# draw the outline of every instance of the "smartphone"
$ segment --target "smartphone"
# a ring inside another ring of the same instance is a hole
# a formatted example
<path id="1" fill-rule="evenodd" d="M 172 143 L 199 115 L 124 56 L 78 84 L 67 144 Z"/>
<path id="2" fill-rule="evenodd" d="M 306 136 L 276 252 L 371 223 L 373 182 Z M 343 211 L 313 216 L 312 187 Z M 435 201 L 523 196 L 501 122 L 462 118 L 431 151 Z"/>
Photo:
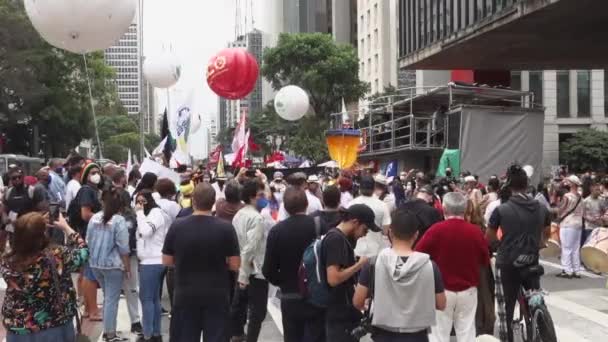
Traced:
<path id="1" fill-rule="evenodd" d="M 57 203 L 50 203 L 49 206 L 49 220 L 52 224 L 53 223 L 59 220 L 60 210 L 60 205 Z"/>
<path id="2" fill-rule="evenodd" d="M 251 178 L 255 178 L 256 176 L 256 171 L 254 170 L 247 170 L 245 174 L 247 178 L 248 177 Z"/>

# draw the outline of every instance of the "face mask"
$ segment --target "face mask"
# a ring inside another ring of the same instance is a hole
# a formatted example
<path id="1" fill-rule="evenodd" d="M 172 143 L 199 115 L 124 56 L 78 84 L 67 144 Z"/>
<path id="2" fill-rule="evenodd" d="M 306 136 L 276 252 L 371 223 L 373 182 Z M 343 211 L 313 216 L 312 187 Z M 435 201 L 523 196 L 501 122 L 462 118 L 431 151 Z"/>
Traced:
<path id="1" fill-rule="evenodd" d="M 90 182 L 96 185 L 98 185 L 101 181 L 101 176 L 100 174 L 96 174 L 89 177 Z"/>
<path id="2" fill-rule="evenodd" d="M 63 173 L 63 168 L 57 168 L 53 171 L 56 171 L 54 172 L 61 176 Z"/>
<path id="3" fill-rule="evenodd" d="M 269 201 L 265 198 L 261 198 L 256 201 L 256 208 L 261 211 L 261 210 L 265 208 L 269 205 Z"/>

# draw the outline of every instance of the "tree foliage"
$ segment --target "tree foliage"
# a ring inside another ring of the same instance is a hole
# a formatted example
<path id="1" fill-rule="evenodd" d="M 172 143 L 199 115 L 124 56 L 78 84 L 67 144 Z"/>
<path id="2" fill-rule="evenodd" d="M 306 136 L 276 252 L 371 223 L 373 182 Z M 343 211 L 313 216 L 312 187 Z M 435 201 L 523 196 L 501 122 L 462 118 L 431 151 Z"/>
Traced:
<path id="1" fill-rule="evenodd" d="M 580 171 L 595 170 L 600 170 L 605 171 L 608 166 L 608 132 L 599 131 L 595 129 L 584 129 L 579 131 L 566 141 L 560 145 L 560 155 L 565 163 L 568 165 L 570 170 Z"/>
<path id="2" fill-rule="evenodd" d="M 0 0 L 0 122 L 2 133 L 6 135 L 7 141 L 4 151 L 8 152 L 28 154 L 39 152 L 33 151 L 34 129 L 36 125 L 42 138 L 41 146 L 48 156 L 63 156 L 85 139 L 93 137 L 93 124 L 85 70 L 82 56 L 54 48 L 44 41 L 34 29 L 24 11 L 22 1 L 10 0 Z M 113 77 L 113 70 L 105 65 L 102 52 L 87 55 L 87 60 L 92 81 L 92 90 L 99 115 L 111 115 L 124 112 L 118 99 L 115 87 L 109 80 Z"/>
<path id="3" fill-rule="evenodd" d="M 272 104 L 267 105 L 261 113 L 253 113 L 251 120 L 252 135 L 257 138 L 256 142 L 268 151 L 281 148 L 314 161 L 321 161 L 328 156 L 324 135 L 331 113 L 339 112 L 343 98 L 347 103 L 361 99 L 369 91 L 369 85 L 358 78 L 359 62 L 356 51 L 352 46 L 335 43 L 330 35 L 318 33 L 301 33 L 299 34 L 282 34 L 276 47 L 265 50 L 263 59 L 262 74 L 272 85 L 273 89 L 278 90 L 286 85 L 297 85 L 308 92 L 315 116 L 308 116 L 296 122 L 289 122 L 282 119 L 277 115 Z"/>

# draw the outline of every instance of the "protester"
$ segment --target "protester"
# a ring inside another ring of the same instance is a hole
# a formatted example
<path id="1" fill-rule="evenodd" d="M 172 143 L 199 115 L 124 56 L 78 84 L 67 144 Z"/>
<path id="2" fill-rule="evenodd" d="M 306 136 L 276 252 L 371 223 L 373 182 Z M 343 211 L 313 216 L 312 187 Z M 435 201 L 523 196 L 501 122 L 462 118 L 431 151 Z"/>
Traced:
<path id="1" fill-rule="evenodd" d="M 307 199 L 307 205 L 306 214 L 310 214 L 323 209 L 320 199 L 315 196 L 308 191 L 308 186 L 306 173 L 298 172 L 293 174 L 288 178 L 288 182 L 291 187 L 295 187 L 300 189 L 305 192 Z M 282 221 L 288 218 L 289 214 L 285 207 L 284 200 L 279 209 L 279 213 L 278 220 Z"/>
<path id="2" fill-rule="evenodd" d="M 489 246 L 480 228 L 469 223 L 464 220 L 464 215 L 468 199 L 462 194 L 454 192 L 445 195 L 443 204 L 446 220 L 432 226 L 419 241 L 416 246 L 416 251 L 429 254 L 432 260 L 436 262 L 444 278 L 447 301 L 445 311 L 438 312 L 437 319 L 437 324 L 432 331 L 433 339 L 439 342 L 450 342 L 450 333 L 454 327 L 458 342 L 474 341 L 476 336 L 475 315 L 478 302 L 477 292 L 480 276 L 480 268 L 488 266 L 490 261 Z"/>
<path id="3" fill-rule="evenodd" d="M 320 342 L 325 341 L 324 334 L 325 314 L 323 309 L 314 306 L 306 301 L 300 294 L 298 282 L 298 272 L 300 268 L 304 251 L 316 237 L 314 219 L 306 215 L 308 203 L 305 191 L 299 187 L 290 186 L 286 190 L 283 203 L 289 217 L 272 228 L 267 239 L 267 244 L 263 267 L 263 275 L 270 283 L 281 288 L 281 306 L 284 341 L 289 342 L 301 342 L 306 335 L 309 342 Z"/>
<path id="4" fill-rule="evenodd" d="M 142 190 L 137 194 L 135 210 L 137 215 L 137 254 L 140 261 L 139 269 L 140 281 L 140 299 L 142 304 L 143 320 L 143 335 L 140 341 L 161 341 L 161 306 L 159 294 L 165 270 L 162 261 L 162 247 L 171 222 L 169 217 L 156 203 L 150 190 Z"/>
<path id="5" fill-rule="evenodd" d="M 65 199 L 66 185 L 64 181 L 63 175 L 64 171 L 63 165 L 63 161 L 59 159 L 53 159 L 48 163 L 50 180 L 49 187 L 50 201 L 54 203 L 58 203 L 65 207 Z"/>
<path id="6" fill-rule="evenodd" d="M 142 177 L 141 172 L 140 174 L 139 170 L 134 168 L 129 172 L 128 177 L 128 185 L 126 190 L 128 191 L 130 196 L 133 196 L 134 193 L 137 185 L 141 179 Z"/>
<path id="7" fill-rule="evenodd" d="M 48 169 L 44 168 L 36 172 L 36 176 L 37 182 L 34 189 L 32 200 L 32 209 L 36 211 L 43 212 L 48 211 L 49 205 L 51 201 L 51 195 L 50 197 L 49 187 L 51 179 L 49 173 Z"/>
<path id="8" fill-rule="evenodd" d="M 94 163 L 89 163 L 84 165 L 81 175 L 80 181 L 82 185 L 77 194 L 68 208 L 68 214 L 71 226 L 75 229 L 86 239 L 88 225 L 91 218 L 103 208 L 99 199 L 99 191 L 98 187 L 101 181 L 100 169 L 98 165 Z M 81 286 L 84 298 L 85 310 L 83 317 L 88 318 L 92 321 L 102 321 L 97 304 L 97 280 L 88 263 L 83 267 Z"/>
<path id="9" fill-rule="evenodd" d="M 279 203 L 281 203 L 283 195 L 287 187 L 286 183 L 284 181 L 284 176 L 282 172 L 278 171 L 276 171 L 273 175 L 273 180 L 269 185 L 270 187 L 275 189 L 274 195 Z"/>
<path id="10" fill-rule="evenodd" d="M 231 286 L 228 275 L 228 271 L 239 272 L 240 262 L 238 239 L 234 229 L 230 223 L 212 216 L 212 209 L 215 203 L 216 194 L 210 184 L 201 183 L 196 186 L 192 198 L 194 211 L 192 215 L 176 221 L 169 230 L 165 240 L 162 252 L 164 266 L 175 267 L 175 293 L 171 319 L 170 340 L 182 342 L 200 342 L 202 331 L 204 342 L 225 342 L 229 337 L 228 325 L 229 319 L 229 301 Z"/>
<path id="11" fill-rule="evenodd" d="M 441 221 L 443 216 L 432 206 L 433 200 L 433 190 L 428 186 L 424 186 L 416 190 L 415 198 L 404 203 L 400 208 L 400 209 L 408 211 L 416 215 L 416 216 L 420 221 L 420 225 L 418 226 L 420 230 L 417 236 L 418 240 L 423 237 L 426 231 L 433 225 Z"/>
<path id="12" fill-rule="evenodd" d="M 344 210 L 341 222 L 327 233 L 322 242 L 322 256 L 323 264 L 327 269 L 327 282 L 330 287 L 328 307 L 326 313 L 326 340 L 340 342 L 355 341 L 350 332 L 356 327 L 362 317 L 360 312 L 353 307 L 352 302 L 356 280 L 356 275 L 367 262 L 367 257 L 363 256 L 356 261 L 354 247 L 358 240 L 366 236 L 368 231 L 381 233 L 382 229 L 376 224 L 374 213 L 369 206 L 362 204 L 354 204 Z"/>
<path id="13" fill-rule="evenodd" d="M 389 213 L 392 213 L 396 208 L 396 200 L 394 195 L 389 191 L 388 182 L 387 178 L 384 176 L 379 174 L 374 177 L 375 185 L 375 196 L 386 204 L 389 210 Z"/>
<path id="14" fill-rule="evenodd" d="M 88 224 L 87 235 L 87 242 L 89 246 L 91 256 L 89 265 L 96 279 L 102 288 L 104 297 L 103 312 L 104 334 L 104 341 L 110 342 L 125 341 L 130 339 L 117 335 L 117 325 L 118 305 L 124 277 L 130 277 L 130 267 L 129 256 L 130 252 L 128 230 L 126 220 L 120 215 L 123 205 L 119 192 L 112 189 L 103 192 L 103 211 L 93 215 Z"/>
<path id="15" fill-rule="evenodd" d="M 477 179 L 473 176 L 469 175 L 464 178 L 464 189 L 469 199 L 472 200 L 475 205 L 480 205 L 482 201 L 483 196 L 480 190 L 479 191 L 478 183 Z"/>
<path id="16" fill-rule="evenodd" d="M 129 315 L 131 323 L 131 332 L 138 334 L 142 332 L 141 318 L 139 312 L 140 307 L 138 286 L 139 282 L 139 261 L 137 257 L 136 246 L 136 241 L 137 219 L 135 211 L 130 206 L 131 200 L 129 193 L 126 189 L 127 185 L 126 174 L 123 169 L 115 171 L 112 177 L 112 187 L 117 193 L 122 202 L 122 210 L 118 213 L 125 218 L 129 234 L 129 240 L 130 252 L 129 257 L 131 276 L 124 278 L 122 289 L 125 295 Z"/>
<path id="17" fill-rule="evenodd" d="M 156 200 L 156 202 L 161 209 L 166 213 L 171 220 L 171 224 L 175 221 L 181 210 L 181 207 L 177 204 L 176 199 L 177 192 L 175 184 L 170 179 L 164 178 L 160 178 L 155 185 L 155 189 L 159 196 Z"/>
<path id="18" fill-rule="evenodd" d="M 322 200 L 322 196 L 321 181 L 317 175 L 310 175 L 307 180 L 308 185 L 307 192 L 312 195 L 316 197 L 318 200 Z M 322 208 L 322 203 L 321 205 L 321 210 Z"/>
<path id="19" fill-rule="evenodd" d="M 581 182 L 577 176 L 573 175 L 567 177 L 565 183 L 569 186 L 570 191 L 564 195 L 560 204 L 558 214 L 560 227 L 561 259 L 562 272 L 556 276 L 568 279 L 576 278 L 579 279 L 581 270 L 580 251 L 580 244 L 583 227 L 583 208 L 582 197 L 579 193 Z"/>
<path id="20" fill-rule="evenodd" d="M 262 324 L 266 316 L 267 309 L 268 290 L 269 286 L 262 273 L 262 269 L 266 247 L 266 230 L 264 220 L 260 212 L 268 204 L 264 192 L 265 188 L 264 184 L 256 180 L 249 180 L 243 184 L 241 196 L 245 206 L 237 212 L 232 222 L 237 235 L 241 252 L 241 264 L 238 276 L 238 287 L 232 304 L 231 317 L 232 325 L 231 332 L 233 341 L 241 341 L 254 342 L 258 340 Z M 247 323 L 247 333 L 243 332 L 245 323 Z"/>
<path id="21" fill-rule="evenodd" d="M 608 203 L 600 198 L 601 192 L 600 184 L 598 182 L 594 182 L 591 187 L 591 195 L 583 200 L 583 208 L 584 228 L 581 240 L 581 246 L 585 243 L 592 231 L 603 226 L 604 222 L 603 218 L 608 208 Z"/>
<path id="22" fill-rule="evenodd" d="M 507 186 L 511 196 L 492 213 L 486 234 L 488 240 L 492 243 L 497 240 L 496 232 L 500 226 L 502 233 L 502 239 L 496 254 L 496 277 L 498 318 L 500 318 L 499 326 L 500 340 L 512 342 L 513 338 L 512 324 L 515 305 L 519 290 L 522 286 L 527 290 L 535 290 L 540 288 L 540 280 L 538 276 L 522 277 L 522 269 L 538 266 L 541 237 L 544 229 L 546 237 L 550 229 L 551 220 L 548 211 L 536 201 L 526 195 L 528 187 L 528 177 L 520 165 L 512 165 L 507 172 Z"/>
<path id="23" fill-rule="evenodd" d="M 65 197 L 65 206 L 66 210 L 70 208 L 70 205 L 72 201 L 76 196 L 81 187 L 80 178 L 82 170 L 82 166 L 78 165 L 74 165 L 69 168 L 68 172 L 68 176 L 69 180 L 66 186 Z"/>
<path id="24" fill-rule="evenodd" d="M 358 284 L 353 297 L 353 305 L 363 312 L 367 298 L 373 297 L 372 323 L 373 327 L 372 338 L 375 342 L 389 342 L 396 341 L 427 342 L 430 330 L 436 323 L 436 316 L 435 309 L 441 311 L 446 308 L 446 296 L 442 277 L 438 267 L 427 254 L 420 253 L 413 250 L 413 246 L 420 232 L 419 222 L 416 215 L 406 210 L 399 210 L 392 214 L 392 221 L 389 231 L 392 247 L 381 251 L 374 263 L 368 263 L 362 269 L 358 279 Z"/>
<path id="25" fill-rule="evenodd" d="M 500 189 L 500 181 L 496 176 L 492 176 L 488 182 L 487 193 L 483 197 L 481 202 L 479 206 L 482 214 L 484 214 L 489 204 L 497 200 L 498 200 L 498 192 Z"/>
<path id="26" fill-rule="evenodd" d="M 132 197 L 132 205 L 135 206 L 135 201 L 137 194 L 141 191 L 145 190 L 154 191 L 156 183 L 158 179 L 157 175 L 153 173 L 149 172 L 145 173 L 133 192 Z"/>
<path id="27" fill-rule="evenodd" d="M 15 224 L 14 245 L 10 252 L 2 257 L 0 264 L 0 273 L 10 288 L 5 295 L 2 308 L 3 324 L 7 331 L 6 342 L 31 341 L 51 341 L 76 342 L 73 320 L 77 312 L 76 295 L 70 273 L 76 272 L 86 261 L 89 253 L 84 240 L 67 223 L 61 214 L 55 228 L 60 229 L 67 237 L 67 246 L 50 246 L 46 235 L 47 221 L 40 213 L 29 213 L 19 218 Z"/>
<path id="28" fill-rule="evenodd" d="M 375 182 L 372 176 L 362 176 L 360 183 L 360 196 L 351 201 L 349 207 L 354 205 L 363 204 L 368 206 L 374 213 L 375 221 L 375 225 L 387 230 L 391 222 L 390 213 L 388 207 L 385 203 L 374 196 Z M 388 246 L 388 241 L 386 241 L 382 233 L 370 230 L 366 236 L 356 242 L 355 254 L 358 256 L 372 257 L 377 255 L 379 251 Z"/>
<path id="29" fill-rule="evenodd" d="M 341 208 L 347 208 L 352 200 L 354 199 L 353 196 L 351 192 L 353 187 L 353 183 L 351 179 L 346 177 L 341 177 L 338 181 L 339 188 L 341 193 L 340 204 Z"/>
<path id="30" fill-rule="evenodd" d="M 313 217 L 319 217 L 320 221 L 322 235 L 326 234 L 330 229 L 336 226 L 340 223 L 341 217 L 339 210 L 341 195 L 340 191 L 337 187 L 333 186 L 328 186 L 323 192 L 323 201 L 325 204 L 325 209 L 315 212 L 310 215 Z"/>
<path id="31" fill-rule="evenodd" d="M 216 203 L 221 199 L 225 198 L 225 189 L 226 177 L 216 177 L 214 182 L 212 183 L 212 187 L 213 187 L 216 193 Z"/>
<path id="32" fill-rule="evenodd" d="M 222 219 L 232 223 L 234 217 L 239 210 L 244 207 L 241 201 L 241 196 L 240 192 L 241 186 L 236 180 L 231 180 L 226 184 L 225 191 L 225 198 L 222 198 L 217 201 L 215 207 L 215 216 Z"/>
<path id="33" fill-rule="evenodd" d="M 9 171 L 9 174 L 10 185 L 4 194 L 3 201 L 6 217 L 7 215 L 7 226 L 6 230 L 9 232 L 13 232 L 13 227 L 14 223 L 18 217 L 27 213 L 33 210 L 34 202 L 33 204 L 34 191 L 33 187 L 26 186 L 24 183 L 24 178 L 23 171 L 18 168 L 14 168 Z"/>

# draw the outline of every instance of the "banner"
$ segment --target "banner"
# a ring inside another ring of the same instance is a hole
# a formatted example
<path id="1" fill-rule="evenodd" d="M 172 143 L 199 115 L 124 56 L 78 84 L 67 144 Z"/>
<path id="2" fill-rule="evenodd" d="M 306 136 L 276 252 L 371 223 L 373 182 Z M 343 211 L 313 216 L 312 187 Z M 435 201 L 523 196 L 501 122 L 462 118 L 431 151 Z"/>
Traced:
<path id="1" fill-rule="evenodd" d="M 169 130 L 172 136 L 176 141 L 176 151 L 180 151 L 180 156 L 188 156 L 187 158 L 178 158 L 184 160 L 189 159 L 189 148 L 188 143 L 190 132 L 191 119 L 194 114 L 194 91 L 192 88 L 185 97 L 181 99 L 177 99 L 177 106 L 171 110 L 171 114 L 169 120 Z M 189 164 L 188 160 L 187 164 Z"/>
<path id="2" fill-rule="evenodd" d="M 179 174 L 153 160 L 149 159 L 145 159 L 141 165 L 139 170 L 142 175 L 149 172 L 157 175 L 158 178 L 167 178 L 174 182 L 176 185 L 180 185 L 180 178 Z"/>
<path id="3" fill-rule="evenodd" d="M 437 176 L 441 177 L 445 177 L 445 172 L 446 168 L 451 168 L 453 176 L 458 176 L 460 173 L 460 150 L 456 149 L 445 149 L 441 158 L 439 164 L 437 171 Z"/>
<path id="4" fill-rule="evenodd" d="M 387 166 L 385 173 L 385 176 L 390 184 L 397 176 L 398 172 L 398 161 L 395 160 L 390 162 Z"/>

